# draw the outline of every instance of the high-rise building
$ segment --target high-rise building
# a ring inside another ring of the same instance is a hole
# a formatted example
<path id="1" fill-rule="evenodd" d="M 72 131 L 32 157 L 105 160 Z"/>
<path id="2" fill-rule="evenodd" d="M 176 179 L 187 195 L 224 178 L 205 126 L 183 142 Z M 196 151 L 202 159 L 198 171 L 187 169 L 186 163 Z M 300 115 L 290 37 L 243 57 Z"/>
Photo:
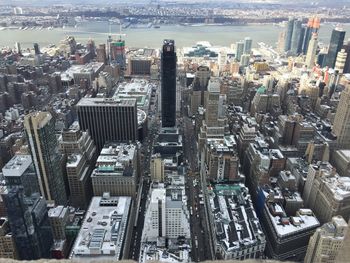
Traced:
<path id="1" fill-rule="evenodd" d="M 78 122 L 74 122 L 68 129 L 64 130 L 60 139 L 60 152 L 67 155 L 66 169 L 70 193 L 70 205 L 85 209 L 88 205 L 90 201 L 92 193 L 91 174 L 92 170 L 94 167 L 97 154 L 95 145 L 88 132 L 81 131 Z"/>
<path id="2" fill-rule="evenodd" d="M 34 43 L 34 49 L 35 55 L 37 55 L 41 54 L 39 44 L 38 43 Z"/>
<path id="3" fill-rule="evenodd" d="M 69 209 L 68 207 L 60 206 L 56 206 L 58 207 L 51 208 L 48 212 L 48 217 L 52 228 L 53 238 L 56 240 L 65 240 L 66 238 L 65 228 L 68 220 L 69 213 Z"/>
<path id="4" fill-rule="evenodd" d="M 338 147 L 342 149 L 350 149 L 350 86 L 346 86 L 344 90 L 343 90 L 341 94 L 340 99 L 335 116 L 333 126 L 333 132 L 337 137 L 337 139 Z"/>
<path id="5" fill-rule="evenodd" d="M 117 99 L 95 98 L 82 98 L 77 105 L 78 117 L 80 128 L 83 130 L 88 130 L 95 143 L 98 152 L 101 150 L 105 143 L 110 141 L 125 142 L 131 141 L 134 142 L 138 139 L 137 132 L 138 127 L 137 120 L 137 108 L 136 99 Z"/>
<path id="6" fill-rule="evenodd" d="M 346 44 L 343 45 L 343 48 L 347 54 L 347 57 L 345 62 L 344 71 L 343 73 L 350 73 L 350 39 L 348 39 L 346 43 Z"/>
<path id="7" fill-rule="evenodd" d="M 308 50 L 310 40 L 312 39 L 312 35 L 315 33 L 318 33 L 320 26 L 320 18 L 316 17 L 311 17 L 313 18 L 309 18 L 307 26 L 305 31 L 305 35 L 303 43 L 303 47 L 302 50 L 304 54 L 306 54 Z"/>
<path id="8" fill-rule="evenodd" d="M 125 69 L 126 65 L 125 46 L 125 40 L 120 39 L 116 41 L 112 41 L 110 44 L 110 49 L 111 59 L 117 63 L 119 64 L 122 69 Z"/>
<path id="9" fill-rule="evenodd" d="M 307 68 L 311 69 L 315 64 L 316 55 L 318 43 L 318 37 L 317 33 L 314 33 L 312 36 L 311 40 L 309 42 L 308 48 L 307 50 L 305 64 L 307 67 Z"/>
<path id="10" fill-rule="evenodd" d="M 332 217 L 340 214 L 345 220 L 349 220 L 350 216 L 350 190 L 349 186 L 350 182 L 350 177 L 341 177 L 336 173 L 334 168 L 328 162 L 320 162 L 311 165 L 310 164 L 303 192 L 303 197 L 305 206 L 313 210 L 315 214 L 321 223 L 325 223 L 331 221 Z"/>
<path id="11" fill-rule="evenodd" d="M 287 23 L 286 31 L 285 35 L 284 50 L 286 52 L 290 50 L 291 49 L 291 45 L 293 32 L 294 24 L 296 20 L 295 18 L 289 18 L 289 21 Z"/>
<path id="12" fill-rule="evenodd" d="M 237 61 L 241 61 L 241 57 L 244 53 L 244 49 L 245 43 L 243 41 L 239 41 L 237 42 L 236 43 L 236 54 L 235 56 Z"/>
<path id="13" fill-rule="evenodd" d="M 292 55 L 298 55 L 299 53 L 299 48 L 301 39 L 303 39 L 302 32 L 302 21 L 299 19 L 294 21 L 293 31 L 291 41 L 291 45 L 290 50 Z"/>
<path id="14" fill-rule="evenodd" d="M 244 40 L 244 54 L 250 54 L 252 49 L 252 39 L 250 37 L 246 37 Z"/>
<path id="15" fill-rule="evenodd" d="M 152 158 L 150 164 L 151 180 L 155 182 L 163 182 L 164 180 L 164 161 L 161 157 L 160 154 L 159 154 L 152 156 Z"/>
<path id="16" fill-rule="evenodd" d="M 10 188 L 14 186 L 22 186 L 24 190 L 24 195 L 29 196 L 35 193 L 39 193 L 40 191 L 38 180 L 32 160 L 31 155 L 16 155 L 3 167 L 2 171 L 6 182 L 7 187 Z"/>
<path id="17" fill-rule="evenodd" d="M 106 64 L 107 62 L 106 45 L 104 44 L 100 44 L 98 48 L 96 49 L 97 61 Z"/>
<path id="18" fill-rule="evenodd" d="M 161 101 L 162 123 L 162 127 L 174 127 L 176 123 L 176 67 L 177 59 L 174 40 L 164 40 L 161 55 Z"/>
<path id="19" fill-rule="evenodd" d="M 49 112 L 34 112 L 25 116 L 24 121 L 24 125 L 31 154 L 38 179 L 40 189 L 40 193 L 44 198 L 50 202 L 55 202 L 58 204 L 66 204 L 67 200 L 67 196 L 63 171 L 61 169 L 61 156 L 58 151 L 58 141 L 55 132 L 55 121 Z"/>
<path id="20" fill-rule="evenodd" d="M 346 234 L 349 230 L 349 227 L 345 220 L 340 216 L 335 216 L 337 217 L 333 217 L 331 222 L 325 224 L 317 229 L 315 233 L 311 236 L 304 261 L 306 263 L 319 263 L 323 262 L 326 263 L 341 262 L 335 260 L 341 248 L 343 247 Z"/>
<path id="21" fill-rule="evenodd" d="M 339 27 L 335 27 L 337 28 L 333 29 L 330 41 L 330 43 L 327 56 L 326 57 L 325 66 L 327 66 L 331 68 L 334 68 L 335 65 L 338 52 L 340 51 L 344 43 L 344 40 L 346 32 L 345 32 L 343 28 Z"/>
<path id="22" fill-rule="evenodd" d="M 145 222 L 142 237 L 142 242 L 154 241 L 160 238 L 177 238 L 181 236 L 188 238 L 190 237 L 189 214 L 184 200 L 183 191 L 180 189 L 173 189 L 157 188 L 151 190 L 151 196 L 146 208 Z"/>
<path id="23" fill-rule="evenodd" d="M 12 188 L 6 193 L 1 195 L 7 210 L 9 223 L 15 242 L 18 253 L 19 259 L 24 260 L 33 260 L 43 258 L 49 258 L 51 244 L 53 243 L 52 233 L 48 218 L 47 207 L 45 200 L 37 195 L 34 195 L 29 198 L 25 198 L 21 187 L 16 186 Z"/>
<path id="24" fill-rule="evenodd" d="M 335 65 L 335 70 L 338 70 L 340 74 L 344 73 L 344 70 L 348 54 L 345 51 L 345 49 L 340 49 L 342 50 L 338 52 Z"/>
<path id="25" fill-rule="evenodd" d="M 110 144 L 106 144 L 96 162 L 96 168 L 92 173 L 91 178 L 92 180 L 93 192 L 95 196 L 101 196 L 104 192 L 108 192 L 113 196 L 135 196 L 137 189 L 137 185 L 139 177 L 139 158 L 137 145 L 133 144 L 124 144 L 122 143 L 118 144 L 112 143 Z"/>

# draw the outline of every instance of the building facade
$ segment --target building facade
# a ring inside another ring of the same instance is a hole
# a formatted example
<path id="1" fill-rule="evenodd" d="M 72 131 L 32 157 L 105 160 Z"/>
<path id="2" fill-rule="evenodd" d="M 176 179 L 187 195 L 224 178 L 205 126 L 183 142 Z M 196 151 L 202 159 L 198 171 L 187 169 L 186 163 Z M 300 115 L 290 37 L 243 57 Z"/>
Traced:
<path id="1" fill-rule="evenodd" d="M 61 166 L 61 156 L 58 152 L 58 141 L 55 132 L 55 121 L 50 113 L 46 112 L 35 112 L 25 116 L 24 125 L 30 150 L 32 158 L 38 179 L 40 189 L 40 193 L 47 201 L 59 204 L 66 204 L 67 200 L 67 195 L 64 175 Z"/>

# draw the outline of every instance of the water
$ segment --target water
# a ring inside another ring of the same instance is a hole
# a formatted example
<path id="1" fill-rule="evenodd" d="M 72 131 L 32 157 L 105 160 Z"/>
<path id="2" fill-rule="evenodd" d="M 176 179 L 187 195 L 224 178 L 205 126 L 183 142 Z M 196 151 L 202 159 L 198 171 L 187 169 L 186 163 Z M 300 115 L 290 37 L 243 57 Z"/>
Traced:
<path id="1" fill-rule="evenodd" d="M 248 36 L 253 38 L 254 44 L 258 42 L 263 42 L 274 46 L 277 41 L 279 33 L 284 29 L 274 25 L 269 24 L 267 25 L 219 26 L 192 26 L 170 25 L 163 25 L 159 28 L 134 28 L 122 29 L 125 34 L 126 45 L 130 47 L 144 47 L 159 48 L 163 40 L 167 38 L 174 39 L 177 47 L 191 46 L 199 41 L 208 41 L 213 45 L 222 45 L 227 46 Z M 46 29 L 10 30 L 4 30 L 0 31 L 0 46 L 8 46 L 13 47 L 15 42 L 19 42 L 22 48 L 32 47 L 35 41 L 42 47 L 52 44 L 57 44 L 66 36 L 71 35 L 75 37 L 76 41 L 85 44 L 90 38 L 94 39 L 96 44 L 105 43 L 109 32 L 108 22 L 85 22 L 80 24 L 75 28 L 55 28 L 51 30 Z M 334 25 L 328 24 L 323 24 L 320 29 L 319 40 L 328 45 L 330 36 Z M 112 32 L 119 32 L 119 25 L 113 25 Z M 350 32 L 350 24 L 343 26 L 347 32 Z M 346 39 L 350 37 L 349 34 Z"/>

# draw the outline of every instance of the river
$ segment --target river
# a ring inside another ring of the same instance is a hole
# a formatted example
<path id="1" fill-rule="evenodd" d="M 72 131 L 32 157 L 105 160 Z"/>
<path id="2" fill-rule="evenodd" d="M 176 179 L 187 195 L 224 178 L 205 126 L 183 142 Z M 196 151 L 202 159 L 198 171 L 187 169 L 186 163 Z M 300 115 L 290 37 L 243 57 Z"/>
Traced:
<path id="1" fill-rule="evenodd" d="M 285 29 L 277 25 L 265 24 L 259 25 L 219 26 L 212 25 L 196 26 L 168 25 L 161 25 L 160 28 L 131 28 L 123 29 L 126 46 L 133 47 L 143 47 L 158 48 L 161 46 L 163 39 L 174 39 L 177 47 L 191 46 L 199 41 L 208 41 L 213 45 L 220 45 L 227 46 L 248 36 L 252 38 L 255 46 L 257 42 L 263 42 L 274 46 L 278 39 L 279 32 Z M 13 47 L 15 42 L 19 42 L 22 48 L 32 47 L 35 41 L 42 47 L 52 44 L 57 44 L 66 36 L 70 35 L 75 37 L 76 41 L 85 44 L 91 37 L 96 44 L 105 43 L 109 34 L 109 29 L 108 22 L 92 22 L 79 23 L 77 27 L 46 29 L 33 29 L 21 30 L 17 29 L 5 30 L 0 30 L 0 46 L 8 46 Z M 334 25 L 328 24 L 323 24 L 320 29 L 319 40 L 327 45 L 330 39 L 331 31 Z M 112 25 L 112 32 L 119 33 L 119 25 Z M 344 29 L 350 33 L 350 25 L 344 25 Z"/>

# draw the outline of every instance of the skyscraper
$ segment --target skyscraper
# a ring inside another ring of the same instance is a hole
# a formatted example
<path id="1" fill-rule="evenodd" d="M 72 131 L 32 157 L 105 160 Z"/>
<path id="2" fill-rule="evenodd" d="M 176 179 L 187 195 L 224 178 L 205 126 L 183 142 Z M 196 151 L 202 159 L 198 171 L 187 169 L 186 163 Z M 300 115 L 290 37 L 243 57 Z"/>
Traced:
<path id="1" fill-rule="evenodd" d="M 289 20 L 287 24 L 285 37 L 284 50 L 286 52 L 290 50 L 291 49 L 292 33 L 293 35 L 294 22 L 296 21 L 295 18 L 289 18 Z"/>
<path id="2" fill-rule="evenodd" d="M 35 55 L 39 55 L 41 52 L 40 51 L 39 44 L 38 43 L 34 43 L 34 49 Z"/>
<path id="3" fill-rule="evenodd" d="M 339 148 L 344 149 L 350 149 L 350 86 L 347 86 L 342 92 L 340 98 L 339 104 L 338 104 L 333 125 L 333 131 L 337 137 L 337 143 Z"/>
<path id="4" fill-rule="evenodd" d="M 137 118 L 137 108 L 136 99 L 117 99 L 95 98 L 82 98 L 77 105 L 78 117 L 80 128 L 83 130 L 88 130 L 95 143 L 98 152 L 102 149 L 105 143 L 109 141 L 128 142 L 130 141 L 134 142 L 138 139 L 137 132 L 138 127 Z M 175 113 L 175 107 L 174 109 L 174 115 Z"/>
<path id="5" fill-rule="evenodd" d="M 58 204 L 66 204 L 67 200 L 67 195 L 65 186 L 64 177 L 61 167 L 61 156 L 58 152 L 58 141 L 55 132 L 55 121 L 49 112 L 34 112 L 25 116 L 24 125 L 31 154 L 38 179 L 41 194 L 46 200 L 55 202 Z"/>
<path id="6" fill-rule="evenodd" d="M 344 71 L 343 73 L 350 73 L 350 39 L 348 39 L 346 43 L 343 47 L 343 48 L 347 54 L 347 57 L 345 62 Z"/>
<path id="7" fill-rule="evenodd" d="M 15 186 L 6 193 L 2 195 L 8 214 L 8 218 L 10 226 L 15 242 L 19 257 L 22 260 L 32 260 L 49 257 L 50 248 L 53 241 L 51 228 L 48 219 L 47 208 L 45 200 L 37 195 L 34 195 L 29 198 L 25 198 L 24 196 L 22 187 Z"/>
<path id="8" fill-rule="evenodd" d="M 304 261 L 306 263 L 321 262 L 325 262 L 329 263 L 336 262 L 335 260 L 339 252 L 342 247 L 345 237 L 349 227 L 345 220 L 341 216 L 337 216 L 332 218 L 332 222 L 326 223 L 321 227 L 317 229 L 315 233 L 311 236 Z"/>
<path id="9" fill-rule="evenodd" d="M 305 65 L 310 69 L 314 66 L 315 62 L 316 54 L 318 43 L 318 37 L 317 33 L 313 33 L 312 37 L 309 43 L 307 52 L 306 56 Z"/>
<path id="10" fill-rule="evenodd" d="M 119 40 L 111 42 L 110 44 L 111 52 L 110 50 L 112 60 L 113 60 L 116 62 L 120 65 L 120 67 L 124 69 L 126 65 L 125 46 L 125 41 L 121 39 L 119 39 Z"/>
<path id="11" fill-rule="evenodd" d="M 292 31 L 291 45 L 290 50 L 292 55 L 297 55 L 299 50 L 300 42 L 301 37 L 302 39 L 302 21 L 299 19 L 294 21 L 293 32 Z"/>
<path id="12" fill-rule="evenodd" d="M 176 123 L 176 67 L 177 59 L 174 40 L 164 40 L 161 55 L 161 101 L 162 123 L 162 127 L 174 127 Z"/>
<path id="13" fill-rule="evenodd" d="M 344 71 L 345 66 L 347 57 L 348 55 L 345 51 L 345 49 L 340 49 L 342 50 L 338 52 L 335 65 L 335 69 L 339 71 L 339 72 L 341 75 Z"/>
<path id="14" fill-rule="evenodd" d="M 345 34 L 346 33 L 343 28 L 337 27 L 332 31 L 332 33 L 330 43 L 327 56 L 326 55 L 326 59 L 325 66 L 327 66 L 331 68 L 334 68 L 335 65 L 338 52 L 340 51 L 342 47 L 344 42 Z"/>
<path id="15" fill-rule="evenodd" d="M 244 53 L 244 42 L 242 41 L 240 41 L 236 43 L 236 57 L 237 61 L 241 61 L 241 57 Z"/>
<path id="16" fill-rule="evenodd" d="M 251 53 L 252 45 L 252 39 L 250 37 L 246 37 L 244 40 L 244 54 L 249 54 Z"/>
<path id="17" fill-rule="evenodd" d="M 309 43 L 312 37 L 313 33 L 318 33 L 320 26 L 320 18 L 316 17 L 311 17 L 313 18 L 309 18 L 307 26 L 305 31 L 305 35 L 303 43 L 303 54 L 306 54 L 308 50 Z"/>

